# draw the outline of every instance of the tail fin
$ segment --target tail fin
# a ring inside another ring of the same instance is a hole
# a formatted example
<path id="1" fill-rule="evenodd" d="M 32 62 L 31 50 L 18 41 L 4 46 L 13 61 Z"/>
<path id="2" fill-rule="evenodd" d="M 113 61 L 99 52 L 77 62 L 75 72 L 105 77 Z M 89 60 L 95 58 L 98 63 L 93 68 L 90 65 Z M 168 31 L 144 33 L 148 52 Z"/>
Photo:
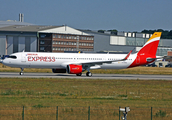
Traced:
<path id="1" fill-rule="evenodd" d="M 147 64 L 152 62 L 155 61 L 156 57 L 156 54 L 160 38 L 161 34 L 161 32 L 155 32 L 149 39 L 137 54 L 136 58 L 133 62 L 128 68 L 138 66 Z"/>
<path id="2" fill-rule="evenodd" d="M 149 39 L 141 49 L 138 53 L 138 55 L 145 55 L 155 57 L 156 55 L 157 50 L 159 42 L 161 36 L 161 32 L 155 32 Z"/>

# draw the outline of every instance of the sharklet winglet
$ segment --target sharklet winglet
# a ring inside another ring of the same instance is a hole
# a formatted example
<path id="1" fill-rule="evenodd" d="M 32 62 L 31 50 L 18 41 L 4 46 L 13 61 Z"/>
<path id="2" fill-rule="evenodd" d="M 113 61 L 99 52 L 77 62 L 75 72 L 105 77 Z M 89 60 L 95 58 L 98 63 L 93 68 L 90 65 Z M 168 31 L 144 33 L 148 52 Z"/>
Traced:
<path id="1" fill-rule="evenodd" d="M 130 55 L 132 52 L 132 50 L 131 50 L 124 59 L 127 60 Z"/>

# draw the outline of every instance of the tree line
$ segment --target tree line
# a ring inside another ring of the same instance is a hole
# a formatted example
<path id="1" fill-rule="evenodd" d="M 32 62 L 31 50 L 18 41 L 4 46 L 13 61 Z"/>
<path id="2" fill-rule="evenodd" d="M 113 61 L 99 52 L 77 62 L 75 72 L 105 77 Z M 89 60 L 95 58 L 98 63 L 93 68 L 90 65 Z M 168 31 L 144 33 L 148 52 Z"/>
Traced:
<path id="1" fill-rule="evenodd" d="M 156 30 L 144 30 L 140 32 L 142 33 L 153 34 L 155 32 L 162 32 L 161 38 L 164 39 L 172 39 L 172 30 L 168 31 L 169 30 L 158 29 Z"/>
<path id="2" fill-rule="evenodd" d="M 155 32 L 162 32 L 161 38 L 164 39 L 172 39 L 172 30 L 168 31 L 169 30 L 158 29 L 156 30 L 144 30 L 140 32 L 142 33 L 153 34 Z M 111 34 L 113 34 L 117 35 L 117 32 L 119 32 L 115 29 L 111 30 L 107 30 L 107 32 L 111 32 Z M 98 30 L 98 32 L 103 33 L 105 33 L 106 30 Z M 136 30 L 134 33 L 138 33 Z"/>

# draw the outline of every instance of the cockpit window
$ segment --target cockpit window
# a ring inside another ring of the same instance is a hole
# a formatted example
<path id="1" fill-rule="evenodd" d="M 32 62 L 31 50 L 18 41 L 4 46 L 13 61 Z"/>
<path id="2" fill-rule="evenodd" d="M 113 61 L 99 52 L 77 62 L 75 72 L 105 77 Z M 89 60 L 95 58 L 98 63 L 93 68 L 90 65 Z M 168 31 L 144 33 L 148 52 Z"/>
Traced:
<path id="1" fill-rule="evenodd" d="M 9 58 L 16 59 L 17 57 L 13 55 L 6 57 Z"/>

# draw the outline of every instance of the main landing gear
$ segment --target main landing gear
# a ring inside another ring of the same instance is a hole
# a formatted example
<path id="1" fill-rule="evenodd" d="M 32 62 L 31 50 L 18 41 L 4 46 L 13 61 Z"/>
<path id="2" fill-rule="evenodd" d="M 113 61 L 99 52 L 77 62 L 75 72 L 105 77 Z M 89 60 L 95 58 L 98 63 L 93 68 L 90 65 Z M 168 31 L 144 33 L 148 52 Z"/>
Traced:
<path id="1" fill-rule="evenodd" d="M 85 70 L 89 71 L 86 73 L 86 76 L 91 77 L 92 75 L 92 73 L 90 71 L 90 67 L 89 67 Z"/>
<path id="2" fill-rule="evenodd" d="M 23 72 L 24 68 L 21 68 L 21 73 L 20 71 L 19 75 L 23 75 L 24 73 Z"/>
<path id="3" fill-rule="evenodd" d="M 92 73 L 91 72 L 87 72 L 86 75 L 86 76 L 91 77 L 92 75 Z M 81 73 L 77 74 L 75 75 L 77 76 L 81 76 L 83 74 Z"/>
<path id="4" fill-rule="evenodd" d="M 83 74 L 81 73 L 77 74 L 75 75 L 77 76 L 81 76 Z"/>
<path id="5" fill-rule="evenodd" d="M 86 75 L 86 76 L 91 77 L 92 75 L 92 73 L 91 72 L 87 72 Z"/>

